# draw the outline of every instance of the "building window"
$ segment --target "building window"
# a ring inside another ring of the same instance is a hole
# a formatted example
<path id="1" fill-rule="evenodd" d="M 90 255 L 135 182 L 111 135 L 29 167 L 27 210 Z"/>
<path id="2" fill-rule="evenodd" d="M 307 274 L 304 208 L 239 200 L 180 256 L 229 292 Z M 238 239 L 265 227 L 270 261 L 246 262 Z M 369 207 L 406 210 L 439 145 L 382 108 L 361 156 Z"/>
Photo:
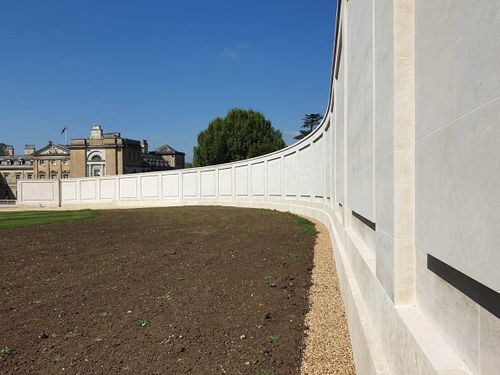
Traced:
<path id="1" fill-rule="evenodd" d="M 63 173 L 62 178 L 64 179 L 68 179 L 69 178 L 69 174 L 67 173 Z"/>
<path id="2" fill-rule="evenodd" d="M 98 155 L 94 155 L 91 159 L 91 161 L 100 161 L 102 160 L 100 156 Z"/>
<path id="3" fill-rule="evenodd" d="M 57 164 L 57 160 L 51 160 L 51 165 L 55 166 Z"/>
<path id="4" fill-rule="evenodd" d="M 28 180 L 31 180 L 32 178 L 32 174 L 28 174 L 27 177 Z"/>
<path id="5" fill-rule="evenodd" d="M 65 159 L 63 162 L 64 165 L 69 165 L 69 159 Z"/>
<path id="6" fill-rule="evenodd" d="M 39 160 L 39 165 L 45 165 L 45 160 Z"/>
<path id="7" fill-rule="evenodd" d="M 9 174 L 8 173 L 4 173 L 3 176 L 5 181 L 8 182 L 8 178 Z"/>
<path id="8" fill-rule="evenodd" d="M 51 179 L 57 179 L 57 173 L 51 173 Z"/>
<path id="9" fill-rule="evenodd" d="M 45 173 L 44 172 L 40 172 L 39 175 L 39 179 L 45 179 Z"/>
<path id="10" fill-rule="evenodd" d="M 16 174 L 16 180 L 20 180 L 21 178 L 21 174 Z"/>

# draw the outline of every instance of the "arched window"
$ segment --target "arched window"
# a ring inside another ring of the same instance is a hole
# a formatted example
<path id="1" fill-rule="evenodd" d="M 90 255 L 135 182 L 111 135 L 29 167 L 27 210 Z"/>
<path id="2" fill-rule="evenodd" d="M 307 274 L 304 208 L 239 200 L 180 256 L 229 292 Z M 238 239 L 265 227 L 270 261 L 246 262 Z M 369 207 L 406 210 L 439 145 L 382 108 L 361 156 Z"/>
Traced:
<path id="1" fill-rule="evenodd" d="M 43 172 L 39 172 L 39 176 L 38 174 L 39 179 L 45 179 L 45 173 Z"/>
<path id="2" fill-rule="evenodd" d="M 100 156 L 98 155 L 94 155 L 93 157 L 92 155 L 91 161 L 97 161 L 95 162 L 100 161 L 102 160 Z"/>

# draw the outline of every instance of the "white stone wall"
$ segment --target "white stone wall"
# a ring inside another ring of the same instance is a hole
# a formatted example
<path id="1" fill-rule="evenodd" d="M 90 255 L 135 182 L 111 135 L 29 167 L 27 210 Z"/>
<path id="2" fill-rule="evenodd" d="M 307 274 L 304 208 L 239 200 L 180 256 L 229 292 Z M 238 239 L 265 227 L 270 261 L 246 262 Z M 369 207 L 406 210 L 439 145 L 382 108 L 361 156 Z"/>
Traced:
<path id="1" fill-rule="evenodd" d="M 416 229 L 417 264 L 416 302 L 420 309 L 474 373 L 492 374 L 500 372 L 500 326 L 499 319 L 429 271 L 425 261 L 428 253 L 496 291 L 500 291 L 500 219 L 500 147 L 500 2 L 488 0 L 466 1 L 443 1 L 419 0 L 416 4 Z"/>
<path id="2" fill-rule="evenodd" d="M 307 138 L 283 150 L 250 160 L 203 168 L 118 176 L 50 181 L 23 181 L 19 183 L 19 204 L 28 206 L 97 207 L 101 205 L 132 206 L 224 205 L 278 209 L 314 217 L 326 224 L 331 236 L 348 319 L 357 369 L 360 374 L 496 374 L 500 368 L 500 321 L 490 307 L 500 291 L 500 219 L 500 125 L 500 2 L 488 0 L 467 1 L 451 0 L 352 0 L 341 2 L 338 15 L 330 100 L 322 125 Z M 478 287 L 490 289 L 489 307 L 461 286 L 429 266 L 428 255 L 437 258 Z"/>

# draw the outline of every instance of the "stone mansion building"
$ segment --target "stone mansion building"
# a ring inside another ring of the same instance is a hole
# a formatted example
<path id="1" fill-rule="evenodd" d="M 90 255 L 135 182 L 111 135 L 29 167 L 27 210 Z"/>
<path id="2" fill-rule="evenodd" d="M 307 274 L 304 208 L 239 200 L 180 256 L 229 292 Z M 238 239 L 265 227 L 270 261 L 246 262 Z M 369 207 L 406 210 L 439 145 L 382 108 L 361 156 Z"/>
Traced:
<path id="1" fill-rule="evenodd" d="M 165 144 L 150 152 L 146 140 L 140 141 L 123 138 L 119 132 L 105 133 L 100 125 L 94 125 L 91 129 L 89 138 L 72 139 L 69 145 L 57 144 L 51 141 L 43 148 L 36 150 L 35 145 L 26 145 L 22 155 L 16 155 L 12 146 L 7 146 L 4 152 L 0 157 L 0 199 L 15 199 L 17 192 L 17 181 L 23 179 L 62 179 L 82 177 L 99 177 L 109 175 L 115 175 L 184 168 L 185 162 L 185 154 Z"/>

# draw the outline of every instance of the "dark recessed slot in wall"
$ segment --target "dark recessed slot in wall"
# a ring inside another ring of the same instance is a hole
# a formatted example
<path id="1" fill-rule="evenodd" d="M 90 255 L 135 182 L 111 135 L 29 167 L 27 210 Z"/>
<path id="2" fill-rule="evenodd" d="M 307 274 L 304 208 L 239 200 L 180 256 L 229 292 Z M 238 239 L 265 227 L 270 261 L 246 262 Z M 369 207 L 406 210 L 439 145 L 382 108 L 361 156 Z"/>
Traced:
<path id="1" fill-rule="evenodd" d="M 354 211 L 352 211 L 352 215 L 369 227 L 373 230 L 375 231 L 376 229 L 376 223 L 372 222 L 368 219 L 359 214 Z"/>
<path id="2" fill-rule="evenodd" d="M 457 289 L 471 299 L 498 318 L 500 318 L 500 294 L 445 263 L 427 253 L 427 268 L 432 272 Z"/>
<path id="3" fill-rule="evenodd" d="M 339 206 L 342 207 L 343 207 L 341 202 L 340 204 L 339 202 Z"/>

